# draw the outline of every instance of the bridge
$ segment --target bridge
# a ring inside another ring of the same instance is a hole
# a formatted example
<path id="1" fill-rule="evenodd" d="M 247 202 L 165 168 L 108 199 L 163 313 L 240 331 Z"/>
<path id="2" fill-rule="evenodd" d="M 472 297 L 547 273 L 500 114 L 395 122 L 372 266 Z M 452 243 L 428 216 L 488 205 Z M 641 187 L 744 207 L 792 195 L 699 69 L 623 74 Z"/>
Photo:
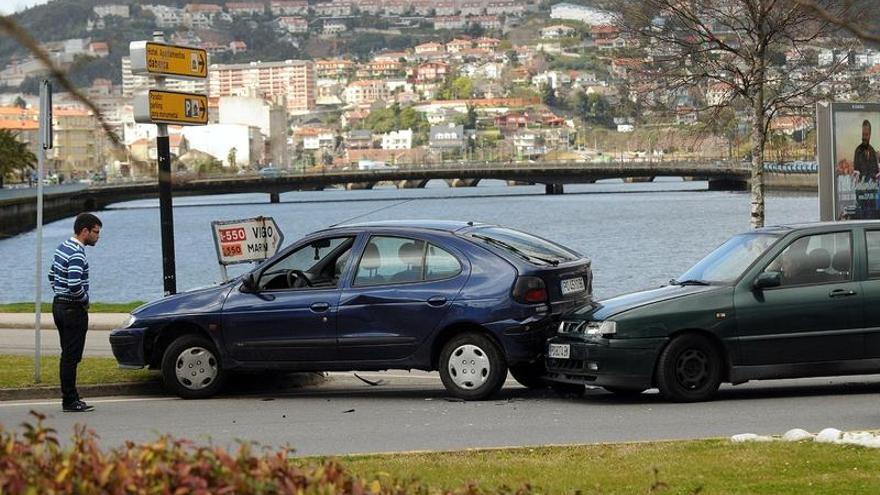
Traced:
<path id="1" fill-rule="evenodd" d="M 709 190 L 743 190 L 747 188 L 750 173 L 748 164 L 724 161 L 666 160 L 594 163 L 569 161 L 530 163 L 515 162 L 511 163 L 461 162 L 443 165 L 401 165 L 375 170 L 327 170 L 274 177 L 248 175 L 186 180 L 176 177 L 173 189 L 174 196 L 211 195 L 249 193 L 268 193 L 270 202 L 279 203 L 281 193 L 300 190 L 320 190 L 338 184 L 353 189 L 369 189 L 379 183 L 392 183 L 402 188 L 422 188 L 431 180 L 445 180 L 453 187 L 473 187 L 485 178 L 521 183 L 544 184 L 547 194 L 563 194 L 565 184 L 592 183 L 602 179 L 651 180 L 656 177 L 693 177 L 709 181 Z M 158 197 L 158 182 L 154 179 L 148 182 L 109 184 L 48 194 L 44 197 L 44 219 L 48 222 L 75 215 L 79 212 L 101 210 L 111 204 L 132 200 Z M 0 199 L 0 238 L 34 229 L 36 217 L 35 196 L 30 195 Z"/>

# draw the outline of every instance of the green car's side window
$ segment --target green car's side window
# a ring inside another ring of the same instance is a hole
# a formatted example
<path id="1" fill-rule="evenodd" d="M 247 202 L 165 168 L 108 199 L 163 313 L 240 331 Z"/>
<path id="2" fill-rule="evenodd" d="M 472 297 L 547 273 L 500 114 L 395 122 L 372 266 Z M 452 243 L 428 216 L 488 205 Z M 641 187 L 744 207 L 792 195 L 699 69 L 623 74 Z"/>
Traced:
<path id="1" fill-rule="evenodd" d="M 766 267 L 765 272 L 780 272 L 782 276 L 782 287 L 822 284 L 852 280 L 852 261 L 851 238 L 849 232 L 840 232 L 801 237 L 793 242 Z"/>
<path id="2" fill-rule="evenodd" d="M 872 279 L 880 278 L 880 231 L 866 231 L 867 265 L 868 263 L 868 277 Z"/>

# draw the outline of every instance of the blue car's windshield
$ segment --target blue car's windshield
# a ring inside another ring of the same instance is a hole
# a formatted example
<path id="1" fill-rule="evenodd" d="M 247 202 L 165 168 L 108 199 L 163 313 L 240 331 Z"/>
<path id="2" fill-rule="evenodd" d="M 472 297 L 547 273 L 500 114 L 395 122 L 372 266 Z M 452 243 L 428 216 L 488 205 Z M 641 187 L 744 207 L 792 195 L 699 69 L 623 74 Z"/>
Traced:
<path id="1" fill-rule="evenodd" d="M 762 254 L 779 239 L 779 235 L 751 233 L 738 235 L 728 240 L 678 278 L 672 283 L 732 283 Z"/>

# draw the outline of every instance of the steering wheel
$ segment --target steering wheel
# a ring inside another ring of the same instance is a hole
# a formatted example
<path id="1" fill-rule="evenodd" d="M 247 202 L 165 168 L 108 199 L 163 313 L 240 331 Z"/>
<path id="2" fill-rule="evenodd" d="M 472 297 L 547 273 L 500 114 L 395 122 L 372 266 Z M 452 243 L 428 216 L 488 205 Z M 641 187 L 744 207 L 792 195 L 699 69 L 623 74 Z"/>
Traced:
<path id="1" fill-rule="evenodd" d="M 294 269 L 287 272 L 287 278 L 288 286 L 292 288 L 296 286 L 297 280 L 301 280 L 303 284 L 307 287 L 313 287 L 312 282 L 304 272 L 300 270 Z"/>

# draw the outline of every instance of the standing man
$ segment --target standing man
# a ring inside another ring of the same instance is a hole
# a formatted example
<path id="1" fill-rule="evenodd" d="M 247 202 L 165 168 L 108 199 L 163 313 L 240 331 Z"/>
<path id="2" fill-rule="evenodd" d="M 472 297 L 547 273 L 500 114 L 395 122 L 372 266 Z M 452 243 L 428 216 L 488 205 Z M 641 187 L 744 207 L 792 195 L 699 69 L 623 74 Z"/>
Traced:
<path id="1" fill-rule="evenodd" d="M 878 168 L 878 159 L 875 149 L 870 145 L 871 129 L 871 124 L 868 120 L 864 120 L 862 126 L 862 138 L 861 143 L 856 149 L 854 155 L 853 164 L 854 170 L 859 172 L 859 181 L 877 180 Z"/>
<path id="2" fill-rule="evenodd" d="M 53 263 L 49 271 L 49 280 L 55 295 L 52 308 L 54 320 L 59 332 L 61 346 L 60 375 L 62 394 L 62 409 L 66 412 L 86 412 L 95 409 L 80 399 L 76 387 L 76 371 L 83 354 L 88 324 L 89 290 L 89 267 L 85 252 L 85 246 L 94 246 L 99 239 L 102 223 L 94 214 L 82 213 L 76 217 L 74 224 L 74 236 L 60 244 L 54 254 Z"/>

